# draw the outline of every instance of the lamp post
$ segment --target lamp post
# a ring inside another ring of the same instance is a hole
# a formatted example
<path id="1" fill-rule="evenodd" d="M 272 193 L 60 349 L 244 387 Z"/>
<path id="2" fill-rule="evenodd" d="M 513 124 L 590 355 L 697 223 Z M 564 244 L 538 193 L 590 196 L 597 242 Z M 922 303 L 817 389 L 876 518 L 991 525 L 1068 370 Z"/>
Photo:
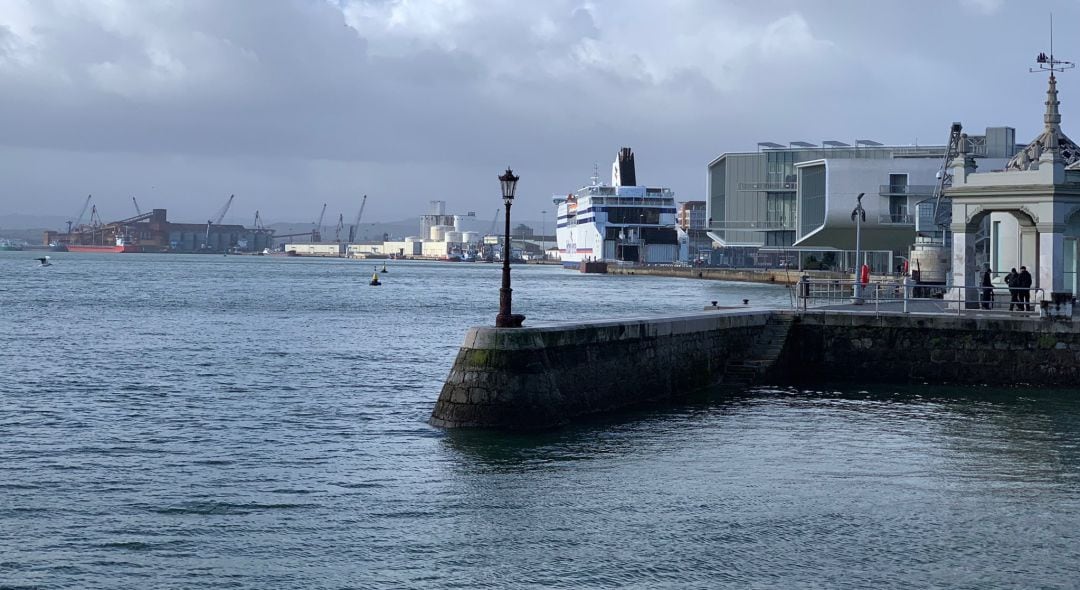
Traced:
<path id="1" fill-rule="evenodd" d="M 541 210 L 542 218 L 542 231 L 541 229 L 542 253 L 541 260 L 546 260 L 546 217 L 547 211 L 545 210 Z"/>
<path id="2" fill-rule="evenodd" d="M 511 253 L 510 212 L 516 187 L 519 177 L 514 175 L 509 166 L 505 173 L 498 177 L 501 185 L 505 211 L 505 242 L 503 256 L 502 283 L 500 291 L 500 302 L 499 311 L 496 320 L 496 328 L 511 328 L 520 327 L 525 319 L 524 315 L 511 313 L 511 300 L 510 261 Z"/>
<path id="3" fill-rule="evenodd" d="M 860 257 L 861 251 L 861 223 L 865 220 L 866 216 L 865 211 L 861 203 L 864 193 L 860 193 L 857 197 L 857 204 L 851 215 L 852 219 L 856 224 L 855 268 L 855 281 L 853 289 L 853 298 L 852 303 L 858 305 L 863 304 L 863 294 L 862 290 Z"/>

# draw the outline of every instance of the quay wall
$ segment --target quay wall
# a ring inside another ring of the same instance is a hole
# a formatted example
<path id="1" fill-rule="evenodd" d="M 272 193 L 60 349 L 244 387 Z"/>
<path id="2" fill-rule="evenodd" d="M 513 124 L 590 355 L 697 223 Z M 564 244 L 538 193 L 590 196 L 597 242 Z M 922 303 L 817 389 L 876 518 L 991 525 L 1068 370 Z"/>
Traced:
<path id="1" fill-rule="evenodd" d="M 743 355 L 772 312 L 764 311 L 742 311 L 726 313 L 713 312 L 693 315 L 506 329 L 482 327 L 469 330 L 436 404 L 430 423 L 442 427 L 491 427 L 515 430 L 550 428 L 582 416 L 623 408 L 644 402 L 663 400 L 711 385 L 721 377 L 728 359 Z"/>
<path id="2" fill-rule="evenodd" d="M 815 278 L 850 278 L 850 275 L 842 275 L 837 273 L 817 271 L 805 271 L 778 269 L 772 270 L 729 269 L 702 267 L 670 266 L 623 266 L 609 265 L 607 274 L 624 275 L 639 275 L 744 282 L 788 285 L 797 283 L 805 273 Z"/>
<path id="3" fill-rule="evenodd" d="M 569 324 L 514 329 L 474 328 L 468 332 L 438 399 L 430 423 L 440 427 L 483 427 L 513 430 L 552 428 L 583 416 L 615 410 L 650 401 L 668 400 L 723 381 L 727 364 L 744 360 L 773 314 L 795 315 L 782 352 L 768 374 L 779 384 L 847 382 L 864 384 L 905 383 L 1061 386 L 1080 385 L 1080 323 L 1045 319 L 862 312 L 722 309 L 694 315 Z"/>
<path id="4" fill-rule="evenodd" d="M 809 311 L 801 314 L 787 341 L 788 362 L 785 371 L 795 383 L 831 382 L 884 383 L 946 383 L 999 386 L 1026 384 L 1063 387 L 1080 385 L 1080 325 L 1072 322 L 1033 318 L 1021 318 L 936 315 L 874 314 Z"/>

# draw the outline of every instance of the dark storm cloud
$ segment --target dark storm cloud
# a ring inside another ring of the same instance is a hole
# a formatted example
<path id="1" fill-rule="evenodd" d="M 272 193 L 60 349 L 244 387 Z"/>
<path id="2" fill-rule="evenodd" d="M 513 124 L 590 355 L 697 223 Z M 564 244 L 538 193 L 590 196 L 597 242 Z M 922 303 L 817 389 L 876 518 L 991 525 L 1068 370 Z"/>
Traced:
<path id="1" fill-rule="evenodd" d="M 722 151 L 751 149 L 760 139 L 777 141 L 870 138 L 899 143 L 941 141 L 952 119 L 971 126 L 1009 124 L 1025 139 L 1038 129 L 1042 87 L 1024 73 L 1031 56 L 1044 47 L 1045 19 L 1018 5 L 990 1 L 874 3 L 839 1 L 753 3 L 686 0 L 667 3 L 559 0 L 541 3 L 477 0 L 381 1 L 263 0 L 159 2 L 124 0 L 74 3 L 44 0 L 0 0 L 0 86 L 1 210 L 36 213 L 40 207 L 71 209 L 76 195 L 94 192 L 122 209 L 132 193 L 157 195 L 161 205 L 197 217 L 217 208 L 221 194 L 238 193 L 237 207 L 272 207 L 274 217 L 309 217 L 314 202 L 352 209 L 359 192 L 375 194 L 367 208 L 374 217 L 398 218 L 418 213 L 427 199 L 445 199 L 456 210 L 481 209 L 493 190 L 493 172 L 510 163 L 519 168 L 532 199 L 522 210 L 547 208 L 547 195 L 571 190 L 586 180 L 595 161 L 605 173 L 618 146 L 632 145 L 645 181 L 673 186 L 683 199 L 701 198 L 705 163 Z M 1076 16 L 1076 3 L 1054 5 L 1060 23 Z M 1070 80 L 1061 83 L 1067 129 Z"/>

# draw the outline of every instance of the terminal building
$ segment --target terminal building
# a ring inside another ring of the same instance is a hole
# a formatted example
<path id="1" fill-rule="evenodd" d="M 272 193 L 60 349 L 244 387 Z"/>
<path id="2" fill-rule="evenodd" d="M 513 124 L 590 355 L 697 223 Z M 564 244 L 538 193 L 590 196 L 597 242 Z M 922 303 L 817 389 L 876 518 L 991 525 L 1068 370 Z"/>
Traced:
<path id="1" fill-rule="evenodd" d="M 855 229 L 851 216 L 860 193 L 867 220 L 862 227 L 862 250 L 867 252 L 866 262 L 877 272 L 891 271 L 905 258 L 915 239 L 920 204 L 932 200 L 948 146 L 888 146 L 872 140 L 857 140 L 850 144 L 838 141 L 824 141 L 819 145 L 797 140 L 786 145 L 762 141 L 753 152 L 725 152 L 707 165 L 706 229 L 713 244 L 712 262 L 742 267 L 784 267 L 806 269 L 854 269 Z M 966 137 L 970 155 L 978 159 L 981 169 L 1001 169 L 1023 146 L 1017 146 L 1013 127 L 990 127 L 983 134 Z M 923 215 L 932 208 L 922 206 Z"/>

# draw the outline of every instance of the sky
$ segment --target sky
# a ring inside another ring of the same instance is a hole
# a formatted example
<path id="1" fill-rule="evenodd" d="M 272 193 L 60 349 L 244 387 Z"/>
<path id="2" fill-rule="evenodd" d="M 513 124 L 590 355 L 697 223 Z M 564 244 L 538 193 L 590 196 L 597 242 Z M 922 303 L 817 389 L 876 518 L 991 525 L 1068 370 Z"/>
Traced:
<path id="1" fill-rule="evenodd" d="M 952 120 L 976 134 L 987 126 L 1010 125 L 1023 143 L 1039 134 L 1046 87 L 1045 75 L 1028 73 L 1039 51 L 1049 51 L 1050 13 L 1056 24 L 1055 56 L 1080 61 L 1080 43 L 1070 32 L 1080 20 L 1080 0 L 1021 1 L 993 0 L 541 0 L 0 0 L 0 214 L 76 216 L 89 193 L 106 221 L 134 215 L 133 194 L 143 208 L 167 208 L 172 221 L 205 221 L 236 195 L 226 221 L 250 223 L 257 209 L 265 221 L 313 221 L 326 202 L 328 220 L 342 213 L 351 221 L 366 193 L 365 221 L 393 221 L 425 213 L 430 200 L 445 200 L 449 211 L 491 217 L 501 204 L 497 176 L 509 165 L 521 176 L 513 213 L 519 219 L 552 218 L 551 194 L 566 194 L 587 183 L 595 164 L 606 181 L 619 147 L 634 148 L 639 183 L 673 188 L 679 200 L 704 199 L 706 164 L 724 151 L 754 151 L 758 142 L 874 139 L 889 144 L 944 143 Z M 1058 76 L 1064 131 L 1080 139 L 1080 70 Z"/>

